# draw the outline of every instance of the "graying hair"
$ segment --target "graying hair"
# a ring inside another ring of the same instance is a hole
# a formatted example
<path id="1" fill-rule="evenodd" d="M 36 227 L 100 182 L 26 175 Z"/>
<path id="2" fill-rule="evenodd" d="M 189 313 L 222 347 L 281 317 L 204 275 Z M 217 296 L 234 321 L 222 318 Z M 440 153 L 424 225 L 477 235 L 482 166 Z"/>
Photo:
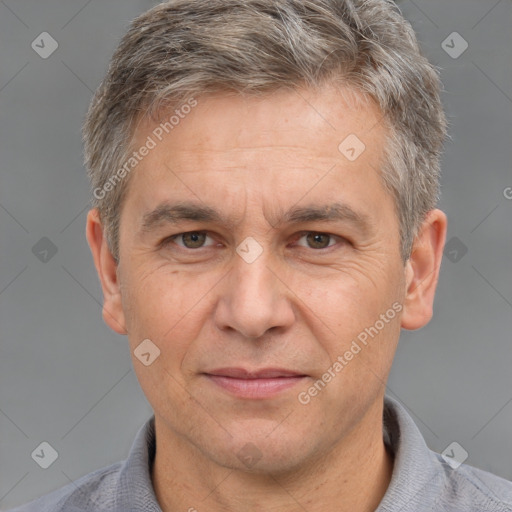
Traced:
<path id="1" fill-rule="evenodd" d="M 265 94 L 282 88 L 295 89 L 302 87 L 318 88 L 327 84 L 345 86 L 376 102 L 388 129 L 381 172 L 384 185 L 393 196 L 399 221 L 401 242 L 400 251 L 404 262 L 409 258 L 413 241 L 426 214 L 436 206 L 439 196 L 440 156 L 447 133 L 447 122 L 440 98 L 441 83 L 438 69 L 423 56 L 412 28 L 392 0 L 173 0 L 158 5 L 135 19 L 113 55 L 107 74 L 92 100 L 83 128 L 85 160 L 93 190 L 103 190 L 115 171 L 129 158 L 135 126 L 142 115 L 151 115 L 208 93 L 229 92 L 247 95 Z M 91 205 L 98 208 L 108 244 L 114 257 L 118 260 L 120 213 L 129 181 L 128 176 L 100 198 L 95 193 Z"/>

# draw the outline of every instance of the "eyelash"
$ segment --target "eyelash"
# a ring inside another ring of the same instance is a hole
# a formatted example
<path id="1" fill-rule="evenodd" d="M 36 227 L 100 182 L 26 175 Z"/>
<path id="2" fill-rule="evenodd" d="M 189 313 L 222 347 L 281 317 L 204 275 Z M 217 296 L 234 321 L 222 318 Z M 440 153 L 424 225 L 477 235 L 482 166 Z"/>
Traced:
<path id="1" fill-rule="evenodd" d="M 297 241 L 309 234 L 313 234 L 327 236 L 333 239 L 337 239 L 339 240 L 338 244 L 328 245 L 327 247 L 319 249 L 314 249 L 309 247 L 299 246 L 305 249 L 310 249 L 317 253 L 326 252 L 331 249 L 337 245 L 344 245 L 350 242 L 348 240 L 338 235 L 317 231 L 305 231 L 298 233 L 299 237 L 295 240 Z M 209 237 L 208 231 L 190 231 L 176 234 L 166 238 L 160 244 L 161 247 L 166 247 L 172 243 L 178 238 L 188 234 L 205 234 Z M 198 252 L 202 249 L 215 246 L 214 245 L 204 246 L 194 249 L 187 248 L 176 244 L 182 250 L 188 252 Z"/>

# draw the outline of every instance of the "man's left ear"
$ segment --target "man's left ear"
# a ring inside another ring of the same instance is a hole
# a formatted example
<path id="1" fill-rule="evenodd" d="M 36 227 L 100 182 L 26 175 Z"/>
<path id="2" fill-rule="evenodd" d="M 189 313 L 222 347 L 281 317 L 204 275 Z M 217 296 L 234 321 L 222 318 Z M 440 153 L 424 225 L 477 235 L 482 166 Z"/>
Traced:
<path id="1" fill-rule="evenodd" d="M 426 325 L 432 317 L 435 292 L 437 285 L 447 230 L 447 216 L 440 210 L 436 209 L 429 211 L 422 224 L 414 241 L 410 257 L 405 266 L 406 287 L 403 311 L 401 319 L 401 327 L 410 330 L 418 329 Z"/>

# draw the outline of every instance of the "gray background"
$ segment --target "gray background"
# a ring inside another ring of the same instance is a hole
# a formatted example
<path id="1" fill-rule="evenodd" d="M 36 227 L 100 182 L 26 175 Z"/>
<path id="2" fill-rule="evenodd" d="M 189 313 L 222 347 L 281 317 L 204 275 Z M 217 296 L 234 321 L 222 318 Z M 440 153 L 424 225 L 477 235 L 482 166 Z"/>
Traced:
<path id="1" fill-rule="evenodd" d="M 0 508 L 5 509 L 51 491 L 91 471 L 124 458 L 139 427 L 151 413 L 132 370 L 126 339 L 111 332 L 101 321 L 101 292 L 84 234 L 89 189 L 81 158 L 81 123 L 93 91 L 104 74 L 110 56 L 131 19 L 157 2 L 140 0 L 0 0 L 0 228 L 1 232 L 0 257 Z M 512 221 L 512 177 L 512 4 L 510 0 L 405 0 L 399 4 L 417 32 L 425 54 L 442 69 L 443 100 L 452 125 L 452 141 L 445 146 L 442 207 L 449 216 L 450 251 L 443 263 L 432 323 L 417 332 L 404 331 L 389 382 L 388 393 L 400 400 L 411 412 L 431 448 L 440 452 L 456 439 L 470 455 L 466 462 L 512 480 L 512 353 L 511 342 L 512 274 L 511 269 Z M 48 441 L 60 455 L 49 469 L 41 469 L 30 456 L 41 441 Z M 30 45 L 45 30 L 57 40 L 59 47 L 48 59 L 42 59 Z M 448 56 L 441 43 L 456 30 L 470 46 L 459 58 Z M 58 250 L 45 264 L 31 250 L 42 237 L 48 237 Z"/>

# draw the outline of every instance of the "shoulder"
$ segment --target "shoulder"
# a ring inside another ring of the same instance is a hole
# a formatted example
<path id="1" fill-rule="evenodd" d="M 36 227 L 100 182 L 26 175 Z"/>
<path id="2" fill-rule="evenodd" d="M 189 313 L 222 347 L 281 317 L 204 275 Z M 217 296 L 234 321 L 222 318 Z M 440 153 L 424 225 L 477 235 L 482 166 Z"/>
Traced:
<path id="1" fill-rule="evenodd" d="M 512 482 L 491 473 L 466 464 L 460 465 L 457 469 L 453 469 L 446 464 L 442 464 L 445 473 L 443 491 L 439 495 L 434 510 L 444 510 L 452 512 L 512 512 Z M 441 462 L 442 458 L 439 454 L 435 454 Z"/>
<path id="2" fill-rule="evenodd" d="M 115 499 L 115 495 L 118 485 L 118 476 L 124 462 L 119 462 L 109 466 L 96 470 L 65 486 L 42 497 L 7 512 L 68 512 L 101 511 L 112 510 L 112 500 Z"/>
<path id="3" fill-rule="evenodd" d="M 384 512 L 408 512 L 412 510 L 416 512 L 512 512 L 512 482 L 491 473 L 466 464 L 451 464 L 440 454 L 429 448 L 413 419 L 400 403 L 390 397 L 385 397 L 384 420 L 384 441 L 394 456 L 394 466 L 391 482 L 378 510 Z"/>
<path id="4" fill-rule="evenodd" d="M 155 497 L 151 482 L 150 467 L 156 448 L 153 416 L 140 428 L 133 443 L 127 459 L 97 470 L 49 494 L 8 512 L 125 512 L 134 511 L 161 512 Z"/>

